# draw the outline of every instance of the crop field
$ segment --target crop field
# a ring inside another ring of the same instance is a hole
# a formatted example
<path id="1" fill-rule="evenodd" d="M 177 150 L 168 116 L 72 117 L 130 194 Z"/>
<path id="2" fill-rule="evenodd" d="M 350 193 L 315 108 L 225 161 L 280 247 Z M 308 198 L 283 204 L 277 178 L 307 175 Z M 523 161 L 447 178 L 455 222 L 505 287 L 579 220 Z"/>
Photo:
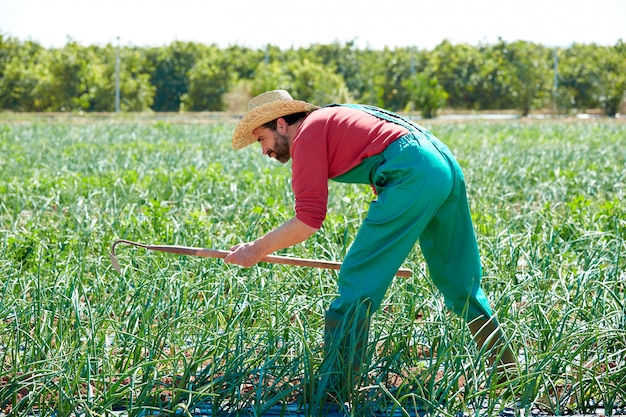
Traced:
<path id="1" fill-rule="evenodd" d="M 322 359 L 324 311 L 336 292 L 336 271 L 262 263 L 247 270 L 215 259 L 166 254 L 127 246 L 116 247 L 122 273 L 114 271 L 108 253 L 116 238 L 148 243 L 224 249 L 259 236 L 294 215 L 289 168 L 263 157 L 257 145 L 235 152 L 230 146 L 233 120 L 203 122 L 132 118 L 49 118 L 0 115 L 0 413 L 15 415 L 189 415 L 201 407 L 207 414 L 260 415 L 296 407 L 308 414 L 301 390 Z M 502 383 L 492 379 L 486 353 L 477 350 L 464 323 L 448 311 L 430 280 L 418 247 L 402 266 L 413 270 L 411 278 L 396 278 L 373 322 L 370 335 L 369 368 L 347 409 L 354 415 L 493 415 L 505 408 L 529 414 L 595 413 L 600 407 L 605 415 L 626 414 L 626 125 L 622 120 L 435 121 L 423 123 L 452 148 L 464 170 L 484 268 L 484 287 L 519 358 L 519 370 Z M 322 229 L 308 241 L 279 254 L 341 262 L 373 197 L 370 187 L 330 183 L 329 215 Z"/>

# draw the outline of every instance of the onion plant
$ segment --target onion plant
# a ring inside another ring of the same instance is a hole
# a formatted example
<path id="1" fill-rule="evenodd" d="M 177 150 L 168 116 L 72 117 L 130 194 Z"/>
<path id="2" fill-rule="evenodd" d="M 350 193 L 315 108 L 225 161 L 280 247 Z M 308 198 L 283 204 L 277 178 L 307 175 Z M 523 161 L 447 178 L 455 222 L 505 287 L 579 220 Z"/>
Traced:
<path id="1" fill-rule="evenodd" d="M 336 292 L 336 272 L 263 264 L 245 270 L 218 260 L 183 257 L 126 248 L 117 251 L 123 274 L 115 273 L 108 258 L 109 245 L 117 238 L 152 243 L 224 248 L 252 239 L 293 216 L 289 169 L 265 158 L 254 146 L 235 152 L 229 145 L 233 122 L 147 117 L 38 119 L 2 116 L 0 127 L 0 410 L 15 415 L 111 415 L 119 410 L 132 416 L 228 412 L 243 415 L 314 413 L 305 391 L 322 358 L 323 313 Z M 417 247 L 404 264 L 415 272 L 410 279 L 397 278 L 372 321 L 368 369 L 345 412 L 354 415 L 377 412 L 390 414 L 489 415 L 505 408 L 530 411 L 537 408 L 552 414 L 591 412 L 602 406 L 608 416 L 626 407 L 626 324 L 624 255 L 626 251 L 625 158 L 626 124 L 617 120 L 431 122 L 430 128 L 453 149 L 464 169 L 484 267 L 484 286 L 501 323 L 519 355 L 519 370 L 499 382 L 486 359 L 490 353 L 477 350 L 464 323 L 445 309 Z M 329 216 L 322 229 L 306 243 L 285 250 L 283 254 L 341 261 L 373 197 L 367 186 L 330 184 Z"/>

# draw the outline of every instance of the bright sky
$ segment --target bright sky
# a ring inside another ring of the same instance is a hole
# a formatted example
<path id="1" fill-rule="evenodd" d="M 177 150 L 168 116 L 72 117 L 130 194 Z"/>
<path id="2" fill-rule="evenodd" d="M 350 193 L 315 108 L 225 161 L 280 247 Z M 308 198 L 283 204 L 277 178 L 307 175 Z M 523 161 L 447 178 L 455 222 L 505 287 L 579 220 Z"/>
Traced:
<path id="1" fill-rule="evenodd" d="M 574 42 L 613 45 L 620 39 L 626 41 L 626 0 L 308 0 L 179 0 L 173 1 L 151 0 L 0 0 L 0 33 L 23 40 L 31 39 L 47 47 L 64 46 L 69 37 L 83 45 L 116 43 L 119 36 L 121 45 L 146 46 L 166 45 L 175 40 L 199 42 L 223 47 L 234 45 L 261 48 L 268 44 L 284 48 L 306 46 L 311 44 L 356 41 L 357 46 L 376 48 L 403 46 L 416 46 L 421 49 L 431 49 L 446 39 L 454 43 L 495 43 L 499 37 L 508 42 L 523 40 L 550 46 L 568 46 Z"/>

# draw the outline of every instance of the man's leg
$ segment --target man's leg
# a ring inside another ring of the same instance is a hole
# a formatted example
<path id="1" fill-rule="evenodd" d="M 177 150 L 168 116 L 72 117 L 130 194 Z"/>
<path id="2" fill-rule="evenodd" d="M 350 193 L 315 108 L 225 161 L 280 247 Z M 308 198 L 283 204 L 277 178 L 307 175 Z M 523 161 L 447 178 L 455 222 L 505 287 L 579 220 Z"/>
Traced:
<path id="1" fill-rule="evenodd" d="M 422 232 L 439 208 L 448 197 L 452 186 L 452 173 L 446 160 L 429 143 L 424 148 L 414 139 L 400 139 L 383 153 L 384 163 L 379 166 L 373 177 L 379 192 L 377 200 L 371 203 L 368 213 L 343 263 L 339 276 L 338 287 L 339 297 L 332 302 L 326 314 L 326 342 L 332 347 L 326 351 L 328 356 L 340 356 L 340 364 L 335 371 L 339 374 L 348 370 L 350 374 L 361 367 L 365 351 L 356 347 L 366 346 L 369 315 L 378 309 L 397 270 L 413 248 Z M 356 380 L 346 376 L 346 389 L 351 392 Z M 328 369 L 338 362 L 328 359 L 324 365 Z"/>
<path id="2" fill-rule="evenodd" d="M 495 352 L 490 359 L 490 365 L 493 365 L 496 359 L 499 361 L 499 366 L 505 369 L 515 365 L 516 361 L 514 354 L 503 333 L 500 326 L 495 317 L 489 319 L 477 318 L 467 324 L 479 349 L 492 350 Z"/>
<path id="3" fill-rule="evenodd" d="M 318 373 L 318 380 L 325 392 L 339 403 L 343 403 L 349 400 L 351 391 L 358 383 L 363 368 L 367 363 L 367 352 L 370 315 L 368 303 L 363 303 L 362 305 L 344 314 L 328 309 L 325 314 L 324 343 L 324 360 Z"/>
<path id="4" fill-rule="evenodd" d="M 446 304 L 449 308 L 468 322 L 469 328 L 479 349 L 485 348 L 492 351 L 491 364 L 498 358 L 500 365 L 507 367 L 515 364 L 515 356 L 490 308 L 489 302 L 480 285 L 482 271 L 478 247 L 467 200 L 465 185 L 462 173 L 457 166 L 457 176 L 453 192 L 448 200 L 435 215 L 420 237 L 420 245 L 428 265 L 430 275 L 434 283 L 443 294 Z"/>

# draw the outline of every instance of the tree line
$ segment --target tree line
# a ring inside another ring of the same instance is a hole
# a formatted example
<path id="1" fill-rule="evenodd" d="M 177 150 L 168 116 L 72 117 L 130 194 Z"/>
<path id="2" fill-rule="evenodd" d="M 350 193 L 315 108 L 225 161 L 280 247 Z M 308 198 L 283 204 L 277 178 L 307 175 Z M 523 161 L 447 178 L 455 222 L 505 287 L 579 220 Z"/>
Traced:
<path id="1" fill-rule="evenodd" d="M 553 48 L 525 41 L 507 42 L 501 39 L 495 43 L 475 46 L 444 41 L 431 50 L 403 47 L 379 49 L 357 48 L 353 42 L 314 45 L 284 50 L 271 45 L 259 50 L 235 45 L 226 48 L 198 43 L 177 41 L 158 47 L 80 45 L 71 39 L 61 48 L 46 48 L 32 40 L 22 41 L 0 33 L 0 110 L 26 112 L 112 112 L 118 107 L 123 112 L 242 111 L 251 97 L 264 91 L 277 88 L 288 89 L 295 98 L 319 104 L 335 102 L 357 102 L 376 105 L 396 111 L 419 111 L 425 117 L 433 117 L 443 108 L 462 110 L 516 110 L 523 116 L 534 110 L 548 110 L 566 114 L 591 109 L 601 109 L 606 115 L 615 116 L 623 105 L 626 88 L 626 45 L 621 39 L 613 47 L 590 44 L 573 44 L 566 48 Z"/>

